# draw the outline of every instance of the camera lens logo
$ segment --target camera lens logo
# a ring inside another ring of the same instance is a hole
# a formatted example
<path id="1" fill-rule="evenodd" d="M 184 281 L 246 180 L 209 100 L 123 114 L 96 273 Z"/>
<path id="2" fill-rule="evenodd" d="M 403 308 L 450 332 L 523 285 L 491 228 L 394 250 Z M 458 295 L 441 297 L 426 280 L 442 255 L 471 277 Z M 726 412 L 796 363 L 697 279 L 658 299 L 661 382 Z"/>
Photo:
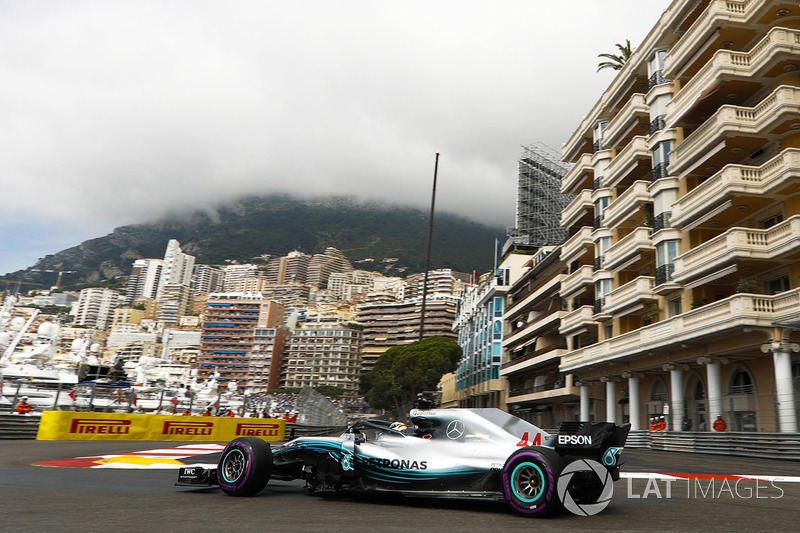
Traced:
<path id="1" fill-rule="evenodd" d="M 571 462 L 562 471 L 557 484 L 557 493 L 565 508 L 574 514 L 582 516 L 589 516 L 597 514 L 607 507 L 613 495 L 613 480 L 608 469 L 596 461 L 589 459 L 582 459 Z M 600 493 L 596 498 L 590 497 L 591 502 L 580 501 L 576 502 L 570 490 L 573 477 L 577 475 L 581 478 L 588 478 L 592 481 L 583 481 L 572 492 L 596 493 L 598 488 Z M 592 487 L 586 487 L 583 483 L 592 483 Z"/>

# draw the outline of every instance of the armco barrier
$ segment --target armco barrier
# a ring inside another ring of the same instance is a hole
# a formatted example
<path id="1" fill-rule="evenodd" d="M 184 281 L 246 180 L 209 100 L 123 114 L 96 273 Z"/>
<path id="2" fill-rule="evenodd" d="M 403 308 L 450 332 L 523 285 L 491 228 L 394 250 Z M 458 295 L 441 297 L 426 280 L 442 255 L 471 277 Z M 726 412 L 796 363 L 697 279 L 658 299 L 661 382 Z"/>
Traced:
<path id="1" fill-rule="evenodd" d="M 29 416 L 13 414 L 0 414 L 0 439 L 35 439 L 38 430 L 40 418 L 39 416 Z"/>
<path id="2" fill-rule="evenodd" d="M 248 418 L 183 416 L 140 414 L 98 413 L 63 411 L 45 411 L 42 415 L 37 435 L 37 440 L 136 440 L 159 441 L 229 441 L 241 436 L 255 436 L 267 441 L 283 441 L 285 432 L 285 420 Z"/>

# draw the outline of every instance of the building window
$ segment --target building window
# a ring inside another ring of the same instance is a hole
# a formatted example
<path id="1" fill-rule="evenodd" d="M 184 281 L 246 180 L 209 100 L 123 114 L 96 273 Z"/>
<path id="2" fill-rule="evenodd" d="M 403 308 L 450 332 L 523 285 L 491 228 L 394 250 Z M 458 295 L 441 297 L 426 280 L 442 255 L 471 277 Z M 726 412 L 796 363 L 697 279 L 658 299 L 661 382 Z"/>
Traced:
<path id="1" fill-rule="evenodd" d="M 772 295 L 787 291 L 791 289 L 789 277 L 788 274 L 780 277 L 770 280 L 766 282 L 766 293 Z"/>
<path id="2" fill-rule="evenodd" d="M 760 228 L 766 229 L 775 225 L 783 221 L 783 217 L 782 213 L 776 213 L 769 217 L 760 221 L 759 224 Z"/>
<path id="3" fill-rule="evenodd" d="M 679 297 L 672 299 L 668 300 L 668 316 L 673 316 L 678 315 L 682 313 L 682 299 Z"/>

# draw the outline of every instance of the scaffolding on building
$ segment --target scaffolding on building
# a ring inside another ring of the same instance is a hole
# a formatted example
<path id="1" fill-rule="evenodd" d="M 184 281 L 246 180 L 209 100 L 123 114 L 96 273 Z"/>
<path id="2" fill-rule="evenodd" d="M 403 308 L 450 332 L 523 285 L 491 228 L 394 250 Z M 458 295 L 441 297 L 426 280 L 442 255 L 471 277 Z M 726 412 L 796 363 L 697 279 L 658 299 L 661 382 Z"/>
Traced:
<path id="1" fill-rule="evenodd" d="M 565 195 L 560 192 L 562 178 L 570 169 L 572 165 L 561 161 L 558 153 L 543 143 L 538 142 L 522 146 L 522 152 L 519 163 L 516 215 L 516 226 L 507 230 L 506 250 L 513 246 L 524 245 L 537 248 L 548 245 L 557 245 L 563 243 L 569 235 L 567 229 L 560 226 L 561 213 L 572 199 L 572 195 Z"/>

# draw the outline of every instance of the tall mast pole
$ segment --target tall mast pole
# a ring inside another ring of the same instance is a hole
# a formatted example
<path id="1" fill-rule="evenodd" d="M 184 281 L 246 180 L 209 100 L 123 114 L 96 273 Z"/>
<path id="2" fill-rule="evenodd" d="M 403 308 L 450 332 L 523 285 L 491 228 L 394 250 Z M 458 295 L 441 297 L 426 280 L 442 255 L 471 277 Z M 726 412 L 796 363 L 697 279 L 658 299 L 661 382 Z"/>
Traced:
<path id="1" fill-rule="evenodd" d="M 419 340 L 422 341 L 424 337 L 424 325 L 429 274 L 431 257 L 432 242 L 434 222 L 434 213 L 436 192 L 438 168 L 438 162 L 440 154 L 436 153 L 431 203 L 429 225 L 429 229 L 423 288 L 421 311 L 420 317 Z"/>

